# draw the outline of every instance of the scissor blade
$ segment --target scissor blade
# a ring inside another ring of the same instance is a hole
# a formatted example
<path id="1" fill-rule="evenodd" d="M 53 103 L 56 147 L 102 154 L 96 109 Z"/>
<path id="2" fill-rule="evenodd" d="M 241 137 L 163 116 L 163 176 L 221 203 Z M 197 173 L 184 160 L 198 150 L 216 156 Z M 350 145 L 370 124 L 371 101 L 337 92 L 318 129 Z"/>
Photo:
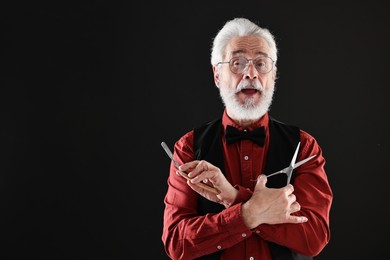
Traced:
<path id="1" fill-rule="evenodd" d="M 299 149 L 300 143 L 300 141 L 297 146 L 293 157 L 290 163 L 290 167 L 295 168 L 295 163 Z"/>
<path id="2" fill-rule="evenodd" d="M 295 162 L 294 169 L 305 163 L 315 157 L 317 155 L 312 155 L 314 156 L 311 156 L 296 163 Z"/>

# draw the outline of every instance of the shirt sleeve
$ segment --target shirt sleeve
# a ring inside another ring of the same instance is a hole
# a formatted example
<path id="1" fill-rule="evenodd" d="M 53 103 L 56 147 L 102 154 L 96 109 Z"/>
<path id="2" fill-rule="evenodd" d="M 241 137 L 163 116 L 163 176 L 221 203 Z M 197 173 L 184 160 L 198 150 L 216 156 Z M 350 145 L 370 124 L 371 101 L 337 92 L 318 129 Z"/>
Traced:
<path id="1" fill-rule="evenodd" d="M 316 155 L 315 158 L 295 169 L 295 179 L 293 184 L 296 197 L 301 206 L 301 210 L 293 215 L 302 215 L 308 217 L 308 222 L 301 224 L 283 224 L 273 225 L 263 224 L 258 227 L 256 234 L 261 236 L 266 240 L 285 246 L 303 255 L 314 256 L 319 254 L 329 241 L 330 237 L 329 216 L 333 196 L 331 188 L 329 184 L 325 170 L 325 159 L 323 156 L 322 151 L 316 140 L 309 134 L 301 130 L 301 151 L 298 157 L 297 161 L 304 159 L 312 155 Z"/>
<path id="2" fill-rule="evenodd" d="M 252 235 L 252 231 L 245 226 L 241 217 L 241 203 L 238 203 L 216 214 L 198 215 L 197 208 L 198 194 L 191 189 L 187 184 L 185 179 L 176 174 L 176 169 L 171 162 L 170 173 L 168 179 L 168 189 L 164 201 L 165 206 L 162 239 L 166 253 L 173 259 L 192 259 L 231 247 Z M 174 151 L 174 157 L 180 164 L 194 160 L 193 149 L 193 132 L 190 132 L 185 135 L 175 144 Z"/>

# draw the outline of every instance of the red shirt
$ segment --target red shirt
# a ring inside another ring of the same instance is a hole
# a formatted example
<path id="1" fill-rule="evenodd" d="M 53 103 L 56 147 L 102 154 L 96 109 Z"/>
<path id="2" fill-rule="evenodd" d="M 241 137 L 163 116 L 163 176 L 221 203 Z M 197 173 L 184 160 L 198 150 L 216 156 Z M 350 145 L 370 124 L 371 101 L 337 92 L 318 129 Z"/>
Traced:
<path id="1" fill-rule="evenodd" d="M 251 230 L 245 226 L 241 217 L 241 205 L 251 197 L 256 181 L 257 176 L 264 173 L 269 142 L 268 113 L 258 123 L 245 129 L 249 130 L 264 125 L 267 137 L 263 148 L 246 139 L 228 146 L 222 137 L 225 170 L 225 174 L 230 183 L 239 190 L 238 197 L 233 205 L 216 214 L 197 215 L 197 194 L 186 184 L 186 180 L 176 174 L 176 168 L 171 164 L 168 182 L 168 189 L 164 200 L 165 206 L 162 238 L 166 252 L 172 259 L 192 259 L 218 251 L 222 251 L 221 259 L 259 259 L 263 260 L 272 259 L 267 240 L 284 246 L 303 255 L 312 256 L 318 255 L 327 244 L 330 238 L 329 216 L 333 195 L 324 169 L 325 161 L 320 147 L 314 138 L 302 129 L 300 135 L 300 152 L 297 158 L 297 162 L 312 155 L 318 155 L 295 170 L 294 193 L 302 209 L 296 214 L 307 216 L 308 222 L 301 224 L 278 224 L 274 225 L 262 224 Z M 182 136 L 174 145 L 174 157 L 180 164 L 194 160 L 193 141 L 193 130 Z M 235 124 L 227 115 L 225 110 L 222 118 L 223 130 L 228 124 L 243 130 L 243 128 Z M 281 169 L 288 165 L 281 165 Z"/>

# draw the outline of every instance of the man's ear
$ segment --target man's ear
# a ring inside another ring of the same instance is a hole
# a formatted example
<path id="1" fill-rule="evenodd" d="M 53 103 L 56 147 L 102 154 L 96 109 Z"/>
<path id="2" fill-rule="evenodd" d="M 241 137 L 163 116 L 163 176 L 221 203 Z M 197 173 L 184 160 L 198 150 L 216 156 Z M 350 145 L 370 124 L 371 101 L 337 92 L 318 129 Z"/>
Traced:
<path id="1" fill-rule="evenodd" d="M 214 77 L 214 81 L 217 88 L 219 88 L 220 79 L 219 78 L 219 72 L 218 65 L 214 65 L 212 66 Z"/>

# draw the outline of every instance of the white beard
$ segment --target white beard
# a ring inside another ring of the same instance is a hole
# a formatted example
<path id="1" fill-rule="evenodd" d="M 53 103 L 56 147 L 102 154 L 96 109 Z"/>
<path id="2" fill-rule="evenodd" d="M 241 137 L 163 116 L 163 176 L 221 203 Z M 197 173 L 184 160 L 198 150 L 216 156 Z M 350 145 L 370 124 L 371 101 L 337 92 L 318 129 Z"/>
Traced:
<path id="1" fill-rule="evenodd" d="M 261 118 L 269 109 L 272 103 L 274 91 L 274 81 L 269 87 L 266 91 L 263 87 L 258 81 L 242 80 L 238 86 L 236 90 L 230 88 L 225 86 L 220 86 L 220 96 L 227 110 L 232 117 L 238 120 L 256 120 Z M 246 98 L 243 104 L 236 98 L 236 94 L 242 90 L 249 87 L 254 88 L 261 92 L 261 97 L 257 105 L 254 98 Z"/>

